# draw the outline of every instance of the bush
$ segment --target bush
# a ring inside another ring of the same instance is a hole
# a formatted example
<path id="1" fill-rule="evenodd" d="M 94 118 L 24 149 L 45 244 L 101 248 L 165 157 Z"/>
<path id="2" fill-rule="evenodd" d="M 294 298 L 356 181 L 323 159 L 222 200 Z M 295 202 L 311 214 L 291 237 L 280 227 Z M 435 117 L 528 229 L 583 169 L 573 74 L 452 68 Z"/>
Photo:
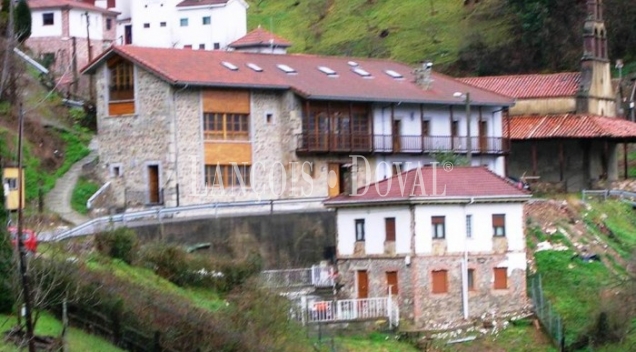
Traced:
<path id="1" fill-rule="evenodd" d="M 158 275 L 180 286 L 185 286 L 187 273 L 189 269 L 185 251 L 174 245 L 169 245 L 161 243 L 154 243 L 143 248 L 140 254 L 139 264 L 152 270 Z"/>
<path id="2" fill-rule="evenodd" d="M 2 230 L 0 233 L 0 278 L 2 278 L 0 281 L 0 314 L 6 314 L 10 313 L 14 304 L 14 298 L 11 285 L 11 278 L 14 274 L 15 270 L 13 264 L 12 257 L 13 253 L 11 244 L 8 238 L 6 231 Z"/>
<path id="3" fill-rule="evenodd" d="M 138 245 L 136 234 L 131 230 L 127 228 L 120 228 L 95 235 L 95 242 L 97 250 L 101 253 L 116 259 L 120 259 L 129 264 L 131 264 Z"/>

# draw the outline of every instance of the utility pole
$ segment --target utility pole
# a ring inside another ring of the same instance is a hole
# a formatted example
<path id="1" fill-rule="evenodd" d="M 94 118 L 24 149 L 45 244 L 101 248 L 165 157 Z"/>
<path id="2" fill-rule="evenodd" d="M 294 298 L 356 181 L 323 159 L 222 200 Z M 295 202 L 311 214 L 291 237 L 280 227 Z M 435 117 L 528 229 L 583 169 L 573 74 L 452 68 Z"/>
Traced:
<path id="1" fill-rule="evenodd" d="M 87 46 L 88 60 L 89 63 L 92 62 L 92 49 L 90 37 L 90 17 L 88 11 L 85 12 L 86 22 Z M 89 75 L 89 93 L 90 101 L 92 102 L 94 101 L 93 86 L 93 75 Z"/>
<path id="2" fill-rule="evenodd" d="M 72 56 L 71 60 L 73 73 L 73 93 L 76 97 L 78 91 L 78 87 L 79 81 L 77 63 L 77 53 L 76 38 L 74 35 L 72 38 L 71 36 L 72 48 Z"/>
<path id="3" fill-rule="evenodd" d="M 23 165 L 22 158 L 23 131 L 24 117 L 22 104 L 20 104 L 19 119 L 18 160 L 18 185 L 19 195 L 18 212 L 17 237 L 19 260 L 19 267 L 21 279 L 25 309 L 26 331 L 26 337 L 28 344 L 28 348 L 29 352 L 35 352 L 34 329 L 32 319 L 30 292 L 27 271 L 25 253 L 25 248 L 22 235 L 23 231 L 23 182 L 24 182 L 22 169 Z"/>
<path id="4" fill-rule="evenodd" d="M 4 56 L 3 67 L 2 74 L 0 78 L 0 99 L 4 94 L 10 69 L 10 63 L 11 57 L 15 43 L 14 13 L 14 6 L 13 1 L 9 1 L 9 15 L 6 40 L 7 40 Z"/>

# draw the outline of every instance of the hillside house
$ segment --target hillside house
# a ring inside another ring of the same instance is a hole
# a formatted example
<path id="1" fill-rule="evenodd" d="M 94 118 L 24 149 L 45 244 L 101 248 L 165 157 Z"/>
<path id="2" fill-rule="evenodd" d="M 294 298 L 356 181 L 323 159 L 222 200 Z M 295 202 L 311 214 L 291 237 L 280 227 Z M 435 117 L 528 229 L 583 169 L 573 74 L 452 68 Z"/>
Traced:
<path id="1" fill-rule="evenodd" d="M 588 17 L 585 22 L 583 32 L 584 45 L 580 71 L 551 74 L 540 74 L 461 78 L 465 83 L 515 98 L 515 105 L 509 109 L 510 124 L 504 127 L 505 135 L 510 137 L 512 144 L 506 172 L 514 176 L 533 176 L 544 184 L 551 184 L 559 189 L 573 191 L 594 186 L 600 180 L 614 180 L 618 179 L 617 148 L 620 143 L 631 143 L 636 141 L 636 124 L 616 117 L 616 97 L 612 87 L 607 42 L 607 33 L 603 19 L 603 5 L 601 1 L 587 0 Z"/>
<path id="2" fill-rule="evenodd" d="M 157 204 L 178 205 L 225 201 L 333 196 L 345 192 L 347 176 L 354 170 L 358 186 L 389 177 L 396 172 L 434 161 L 437 152 L 467 153 L 467 122 L 464 101 L 454 96 L 456 92 L 469 92 L 472 98 L 471 142 L 474 165 L 484 165 L 502 176 L 509 142 L 502 134 L 502 109 L 512 104 L 511 99 L 463 83 L 425 68 L 415 69 L 407 65 L 387 60 L 303 55 L 277 55 L 228 51 L 210 51 L 114 46 L 83 70 L 93 76 L 96 83 L 98 135 L 104 177 L 111 179 L 118 201 L 128 206 Z"/>
<path id="3" fill-rule="evenodd" d="M 478 317 L 486 313 L 502 313 L 520 310 L 527 304 L 526 289 L 526 257 L 523 204 L 531 197 L 485 167 L 456 167 L 451 170 L 429 166 L 408 171 L 359 189 L 356 196 L 342 194 L 324 201 L 325 206 L 337 210 L 337 257 L 338 277 L 343 288 L 339 294 L 345 298 L 362 298 L 385 297 L 390 293 L 398 298 L 401 315 L 415 322 L 417 326 L 434 329 L 440 324 Z"/>

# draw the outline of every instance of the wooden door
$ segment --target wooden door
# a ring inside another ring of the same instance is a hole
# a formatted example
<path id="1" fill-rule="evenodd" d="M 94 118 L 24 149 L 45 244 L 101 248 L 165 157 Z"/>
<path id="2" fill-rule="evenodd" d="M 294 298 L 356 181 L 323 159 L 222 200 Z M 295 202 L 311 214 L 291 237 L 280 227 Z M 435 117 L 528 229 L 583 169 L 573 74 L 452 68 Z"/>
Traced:
<path id="1" fill-rule="evenodd" d="M 125 28 L 124 40 L 124 44 L 132 44 L 132 25 L 126 25 Z"/>
<path id="2" fill-rule="evenodd" d="M 327 177 L 328 185 L 328 193 L 329 197 L 337 196 L 340 192 L 341 188 L 340 182 L 341 178 L 340 171 L 340 164 L 336 163 L 329 163 L 328 168 L 328 179 Z"/>
<path id="3" fill-rule="evenodd" d="M 159 181 L 159 165 L 148 165 L 148 180 L 149 204 L 157 204 L 160 202 Z"/>
<path id="4" fill-rule="evenodd" d="M 392 295 L 396 295 L 398 292 L 398 272 L 396 271 L 388 271 L 390 272 L 386 272 L 387 286 L 387 293 L 389 293 Z"/>
<path id="5" fill-rule="evenodd" d="M 358 297 L 359 299 L 368 298 L 368 274 L 366 270 L 359 270 L 361 271 L 357 271 L 357 287 Z"/>
<path id="6" fill-rule="evenodd" d="M 486 152 L 488 149 L 487 128 L 487 122 L 485 121 L 480 121 L 479 124 L 479 147 L 482 152 Z"/>
<path id="7" fill-rule="evenodd" d="M 399 152 L 401 148 L 400 139 L 400 131 L 401 121 L 399 120 L 395 120 L 393 121 L 392 132 L 393 148 L 393 152 Z"/>
<path id="8" fill-rule="evenodd" d="M 386 233 L 385 241 L 388 242 L 394 242 L 396 237 L 395 218 L 385 218 L 385 235 Z"/>

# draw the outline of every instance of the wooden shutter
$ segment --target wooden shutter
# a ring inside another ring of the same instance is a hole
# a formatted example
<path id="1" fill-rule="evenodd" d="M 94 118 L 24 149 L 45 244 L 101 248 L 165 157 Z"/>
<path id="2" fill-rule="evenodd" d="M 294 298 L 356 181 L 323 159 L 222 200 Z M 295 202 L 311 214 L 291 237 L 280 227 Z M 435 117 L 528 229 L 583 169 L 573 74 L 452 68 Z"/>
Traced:
<path id="1" fill-rule="evenodd" d="M 388 242 L 394 242 L 396 239 L 396 237 L 395 218 L 385 218 L 385 229 L 386 237 L 385 241 Z"/>
<path id="2" fill-rule="evenodd" d="M 494 268 L 494 289 L 506 289 L 508 288 L 507 283 L 507 268 Z"/>
<path id="3" fill-rule="evenodd" d="M 493 214 L 492 217 L 493 227 L 505 227 L 505 214 Z"/>
<path id="4" fill-rule="evenodd" d="M 390 287 L 390 292 L 393 296 L 394 295 L 398 294 L 398 275 L 397 271 L 389 271 L 391 272 L 386 272 L 387 284 L 387 293 L 389 289 Z"/>
<path id="5" fill-rule="evenodd" d="M 446 270 L 439 270 L 437 271 L 432 271 L 432 293 L 437 294 L 441 293 L 445 293 L 448 291 L 447 272 Z"/>
<path id="6" fill-rule="evenodd" d="M 443 216 L 432 216 L 432 224 L 444 224 L 445 217 Z"/>

